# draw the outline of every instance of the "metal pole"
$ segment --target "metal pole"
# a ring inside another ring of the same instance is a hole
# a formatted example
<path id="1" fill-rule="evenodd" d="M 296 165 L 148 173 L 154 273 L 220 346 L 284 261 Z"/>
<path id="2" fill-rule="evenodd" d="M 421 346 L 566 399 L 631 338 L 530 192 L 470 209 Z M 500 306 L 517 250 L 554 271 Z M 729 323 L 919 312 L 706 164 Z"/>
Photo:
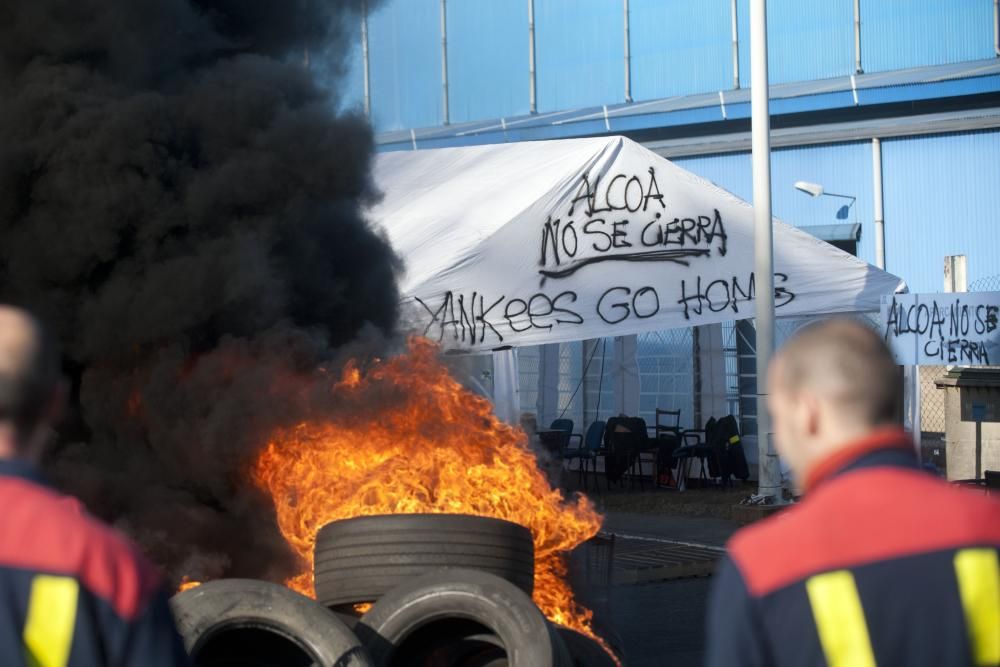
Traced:
<path id="1" fill-rule="evenodd" d="M 861 56 L 861 27 L 860 0 L 854 0 L 854 34 L 855 56 L 855 73 L 859 74 L 863 72 Z"/>
<path id="2" fill-rule="evenodd" d="M 529 79 L 530 83 L 529 96 L 529 110 L 531 114 L 537 113 L 536 87 L 535 36 L 535 23 L 534 0 L 528 0 L 529 43 Z"/>
<path id="3" fill-rule="evenodd" d="M 768 368 L 774 348 L 774 292 L 770 165 L 770 140 L 766 10 L 766 0 L 750 0 L 751 64 L 752 165 L 753 187 L 756 331 L 757 410 L 759 465 L 759 494 L 772 497 L 777 504 L 783 502 L 780 465 L 772 442 L 769 413 L 767 407 L 767 384 Z"/>
<path id="4" fill-rule="evenodd" d="M 738 23 L 737 10 L 737 0 L 731 0 L 731 21 L 732 43 L 733 84 L 733 89 L 740 89 L 739 56 Z"/>
<path id="5" fill-rule="evenodd" d="M 996 56 L 1000 58 L 1000 0 L 994 0 L 994 43 Z"/>
<path id="6" fill-rule="evenodd" d="M 630 103 L 633 101 L 631 91 L 630 32 L 630 21 L 629 0 L 623 0 L 624 18 L 624 74 L 625 96 L 625 102 Z"/>
<path id="7" fill-rule="evenodd" d="M 441 48 L 442 76 L 442 116 L 444 125 L 448 125 L 450 121 L 449 116 L 449 98 L 447 36 L 447 9 L 446 0 L 441 0 L 440 5 Z"/>
<path id="8" fill-rule="evenodd" d="M 365 116 L 371 118 L 370 89 L 369 45 L 368 38 L 367 15 L 368 13 L 367 0 L 362 0 L 361 21 L 361 35 L 363 62 L 364 107 Z"/>
<path id="9" fill-rule="evenodd" d="M 884 221 L 881 141 L 877 138 L 872 138 L 872 147 L 874 210 L 875 240 L 875 261 L 878 268 L 885 269 L 885 242 Z"/>

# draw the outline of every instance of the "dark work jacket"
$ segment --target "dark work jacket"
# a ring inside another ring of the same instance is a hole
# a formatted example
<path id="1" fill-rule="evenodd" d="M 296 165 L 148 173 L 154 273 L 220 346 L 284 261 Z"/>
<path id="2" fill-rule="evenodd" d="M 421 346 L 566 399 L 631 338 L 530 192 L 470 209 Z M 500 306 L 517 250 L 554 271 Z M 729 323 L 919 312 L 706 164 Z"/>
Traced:
<path id="1" fill-rule="evenodd" d="M 920 470 L 910 440 L 898 429 L 877 432 L 816 468 L 807 481 L 804 501 L 738 533 L 731 540 L 713 582 L 706 642 L 708 666 L 895 666 L 1000 665 L 1000 503 L 978 492 L 957 488 Z"/>
<path id="2" fill-rule="evenodd" d="M 86 514 L 78 502 L 47 487 L 30 468 L 19 462 L 0 461 L 0 666 L 80 667 L 170 667 L 189 664 L 164 595 L 153 570 L 123 537 Z"/>

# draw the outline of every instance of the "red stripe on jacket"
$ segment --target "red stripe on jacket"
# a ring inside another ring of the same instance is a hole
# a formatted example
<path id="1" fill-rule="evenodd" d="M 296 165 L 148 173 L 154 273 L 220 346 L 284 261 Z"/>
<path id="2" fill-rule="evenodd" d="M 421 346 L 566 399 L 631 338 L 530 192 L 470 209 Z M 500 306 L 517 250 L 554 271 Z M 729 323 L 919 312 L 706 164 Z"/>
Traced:
<path id="1" fill-rule="evenodd" d="M 158 580 L 154 570 L 125 538 L 87 514 L 78 501 L 30 481 L 14 477 L 0 477 L 0 506 L 3 510 L 3 518 L 0 522 L 0 566 L 75 577 L 92 593 L 107 601 L 118 615 L 128 622 L 145 609 L 150 597 L 158 587 Z"/>
<path id="2" fill-rule="evenodd" d="M 799 504 L 735 535 L 728 548 L 752 595 L 763 596 L 817 573 L 913 555 L 976 545 L 1000 546 L 1000 503 L 974 491 L 957 488 L 924 472 L 885 466 L 849 471 L 821 484 Z"/>

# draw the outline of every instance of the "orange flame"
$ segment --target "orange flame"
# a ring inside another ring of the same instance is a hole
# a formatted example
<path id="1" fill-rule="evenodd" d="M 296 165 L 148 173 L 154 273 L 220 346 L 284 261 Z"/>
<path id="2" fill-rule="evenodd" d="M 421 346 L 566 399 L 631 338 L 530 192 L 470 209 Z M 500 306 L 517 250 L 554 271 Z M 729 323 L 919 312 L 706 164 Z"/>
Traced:
<path id="1" fill-rule="evenodd" d="M 274 434 L 254 466 L 253 480 L 273 497 L 280 531 L 302 561 L 305 570 L 285 583 L 292 589 L 313 597 L 312 550 L 317 530 L 331 521 L 366 515 L 401 513 L 456 513 L 494 517 L 523 524 L 533 533 L 536 556 L 534 601 L 550 620 L 596 638 L 591 628 L 592 613 L 577 603 L 567 581 L 566 553 L 597 533 L 602 519 L 585 496 L 568 500 L 543 474 L 523 432 L 497 420 L 488 401 L 465 390 L 438 360 L 436 345 L 424 339 L 413 338 L 407 354 L 377 363 L 363 374 L 355 365 L 349 366 L 333 389 L 344 414 L 326 421 L 305 423 Z"/>
<path id="2" fill-rule="evenodd" d="M 203 583 L 200 581 L 190 580 L 188 575 L 183 576 L 177 591 L 179 593 L 196 587 L 201 585 Z"/>

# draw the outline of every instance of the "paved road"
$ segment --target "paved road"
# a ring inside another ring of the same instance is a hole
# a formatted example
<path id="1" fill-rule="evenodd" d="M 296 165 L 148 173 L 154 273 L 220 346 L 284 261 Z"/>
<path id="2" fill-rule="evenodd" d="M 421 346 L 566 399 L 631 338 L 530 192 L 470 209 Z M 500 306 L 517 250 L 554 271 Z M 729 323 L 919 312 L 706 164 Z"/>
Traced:
<path id="1" fill-rule="evenodd" d="M 628 667 L 684 667 L 702 665 L 705 642 L 704 621 L 711 578 L 694 578 L 657 583 L 634 585 L 615 585 L 609 591 L 599 586 L 587 586 L 582 582 L 576 584 L 582 600 L 595 608 L 597 626 L 609 634 L 613 633 L 624 648 Z M 738 526 L 732 522 L 719 519 L 643 514 L 608 514 L 603 530 L 619 534 L 722 546 Z"/>

